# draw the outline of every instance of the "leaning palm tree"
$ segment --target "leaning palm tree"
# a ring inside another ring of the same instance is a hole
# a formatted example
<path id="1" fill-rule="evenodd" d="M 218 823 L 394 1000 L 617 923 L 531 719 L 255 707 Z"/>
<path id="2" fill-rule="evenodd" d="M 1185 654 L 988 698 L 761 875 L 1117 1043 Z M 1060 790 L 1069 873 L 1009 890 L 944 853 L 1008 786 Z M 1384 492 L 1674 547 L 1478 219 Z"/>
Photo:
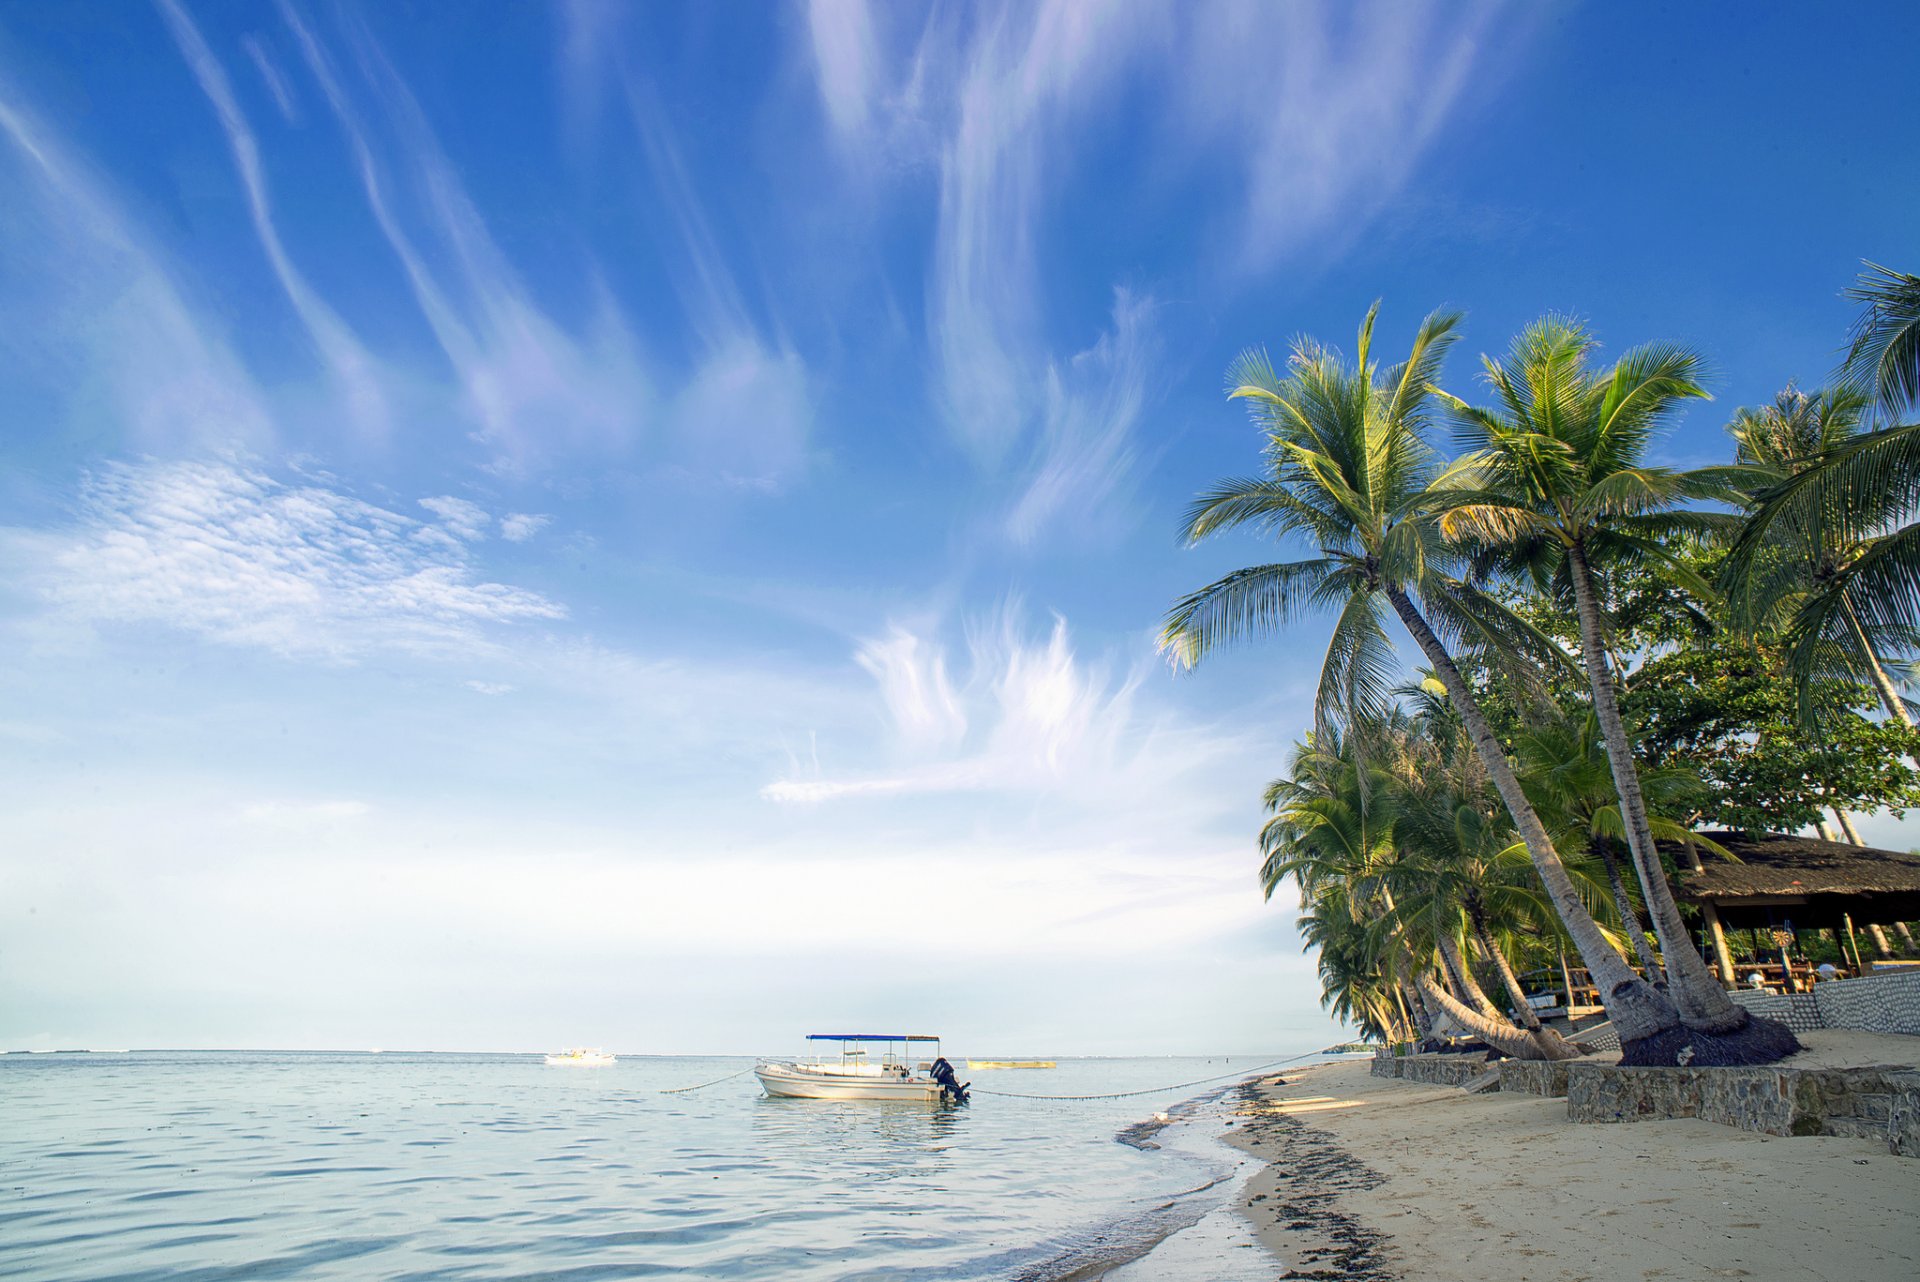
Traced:
<path id="1" fill-rule="evenodd" d="M 1308 558 L 1239 570 L 1182 598 L 1168 614 L 1161 635 L 1162 650 L 1187 667 L 1218 645 L 1285 628 L 1310 612 L 1331 611 L 1336 617 L 1316 700 L 1316 718 L 1332 722 L 1379 707 L 1395 675 L 1383 617 L 1388 610 L 1406 627 L 1453 701 L 1561 919 L 1600 986 L 1628 1063 L 1673 1063 L 1684 1050 L 1698 1064 L 1749 1059 L 1741 1048 L 1721 1049 L 1710 1034 L 1682 1027 L 1672 1002 L 1632 972 L 1585 909 L 1548 835 L 1530 806 L 1447 642 L 1509 656 L 1535 638 L 1450 570 L 1454 559 L 1431 516 L 1443 496 L 1434 486 L 1439 468 L 1424 438 L 1430 389 L 1460 316 L 1437 312 L 1422 322 L 1407 360 L 1383 369 L 1371 357 L 1376 304 L 1362 323 L 1354 365 L 1312 339 L 1297 340 L 1284 380 L 1259 353 L 1241 358 L 1230 375 L 1233 397 L 1248 400 L 1268 440 L 1266 475 L 1225 481 L 1192 504 L 1182 528 L 1189 544 L 1238 526 L 1308 543 Z"/>
<path id="2" fill-rule="evenodd" d="M 1418 1025 L 1414 1011 L 1422 1005 L 1439 1008 L 1458 1024 L 1510 1055 L 1528 1059 L 1572 1057 L 1578 1050 L 1538 1024 L 1508 970 L 1502 974 L 1529 1022 L 1521 1027 L 1502 1018 L 1475 979 L 1467 954 L 1474 939 L 1491 941 L 1486 931 L 1470 937 L 1463 926 L 1462 902 L 1476 894 L 1468 864 L 1436 848 L 1431 858 L 1396 839 L 1397 795 L 1408 785 L 1412 736 L 1404 718 L 1393 717 L 1380 724 L 1362 723 L 1350 736 L 1319 736 L 1296 750 L 1289 775 L 1268 788 L 1268 803 L 1275 816 L 1262 831 L 1263 879 L 1270 895 L 1285 878 L 1298 882 L 1304 903 L 1299 926 L 1309 946 L 1318 948 L 1324 1004 L 1343 1018 L 1378 1021 L 1390 1002 Z M 1488 953 L 1497 966 L 1504 966 L 1504 955 Z M 1401 990 L 1409 982 L 1416 993 L 1410 1000 Z M 1396 887 L 1410 898 L 1397 900 Z"/>
<path id="3" fill-rule="evenodd" d="M 1677 510 L 1688 499 L 1725 497 L 1731 486 L 1728 468 L 1677 472 L 1647 462 L 1649 444 L 1686 400 L 1707 395 L 1697 381 L 1702 359 L 1688 349 L 1660 344 L 1636 348 L 1603 372 L 1588 365 L 1596 343 L 1577 323 L 1550 315 L 1524 329 L 1501 360 L 1483 359 L 1485 377 L 1497 403 L 1483 408 L 1441 391 L 1469 451 L 1441 483 L 1454 494 L 1439 523 L 1451 537 L 1512 565 L 1529 567 L 1538 584 L 1563 583 L 1579 622 L 1580 651 L 1620 805 L 1627 843 L 1663 956 L 1670 991 L 1686 1025 L 1721 1038 L 1721 1050 L 1737 1063 L 1771 1062 L 1799 1049 L 1798 1039 L 1781 1023 L 1756 1018 L 1732 1000 L 1694 948 L 1654 842 L 1629 735 L 1623 721 L 1597 570 L 1611 563 L 1658 567 L 1683 582 L 1694 577 L 1666 550 L 1670 538 L 1714 530 L 1721 523 L 1708 515 Z"/>
<path id="4" fill-rule="evenodd" d="M 1864 509 L 1843 511 L 1797 506 L 1770 522 L 1768 536 L 1751 557 L 1742 559 L 1737 591 L 1729 598 L 1734 625 L 1749 630 L 1797 631 L 1807 638 L 1809 660 L 1818 652 L 1829 675 L 1848 676 L 1864 671 L 1890 717 L 1913 729 L 1914 719 L 1886 669 L 1886 649 L 1913 639 L 1869 636 L 1854 598 L 1860 594 L 1852 570 L 1892 535 L 1863 533 L 1894 528 L 1901 513 L 1885 493 Z M 1767 486 L 1798 476 L 1855 440 L 1870 400 L 1867 392 L 1845 386 L 1807 394 L 1789 386 L 1768 407 L 1739 410 L 1728 429 L 1737 442 L 1737 461 L 1755 467 L 1757 480 L 1748 502 L 1761 501 Z"/>
<path id="5" fill-rule="evenodd" d="M 1399 782 L 1394 842 L 1404 857 L 1386 874 L 1389 884 L 1400 884 L 1399 908 L 1404 917 L 1424 921 L 1449 973 L 1464 973 L 1459 985 L 1475 996 L 1479 991 L 1464 956 L 1476 946 L 1498 976 L 1524 1040 L 1512 1037 L 1513 1029 L 1500 1030 L 1493 1044 L 1522 1058 L 1568 1059 L 1582 1051 L 1540 1023 L 1497 937 L 1512 927 L 1539 929 L 1553 915 L 1538 890 L 1524 848 L 1512 845 L 1512 835 L 1470 750 L 1463 756 L 1415 749 Z M 1481 1000 L 1470 1002 L 1485 1015 L 1494 1014 Z"/>

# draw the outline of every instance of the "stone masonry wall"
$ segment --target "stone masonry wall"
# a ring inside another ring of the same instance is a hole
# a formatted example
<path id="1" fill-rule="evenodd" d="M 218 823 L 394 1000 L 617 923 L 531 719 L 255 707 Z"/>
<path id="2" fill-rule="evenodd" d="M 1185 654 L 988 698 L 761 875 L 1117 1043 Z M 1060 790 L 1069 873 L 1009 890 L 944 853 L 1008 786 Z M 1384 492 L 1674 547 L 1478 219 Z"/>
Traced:
<path id="1" fill-rule="evenodd" d="M 1509 1059 L 1500 1063 L 1500 1089 L 1504 1092 L 1523 1092 L 1546 1097 L 1564 1097 L 1568 1092 L 1568 1078 L 1569 1066 L 1566 1061 L 1528 1061 Z"/>
<path id="2" fill-rule="evenodd" d="M 1920 969 L 1905 969 L 1844 980 L 1816 984 L 1811 993 L 1773 994 L 1738 989 L 1731 994 L 1733 1000 L 1755 1014 L 1780 1021 L 1797 1033 L 1829 1028 L 1913 1035 L 1920 1035 Z"/>
<path id="3" fill-rule="evenodd" d="M 1466 1054 L 1450 1055 L 1426 1054 L 1406 1056 L 1377 1055 L 1370 1066 L 1371 1075 L 1378 1077 L 1395 1077 L 1431 1085 L 1464 1086 L 1487 1072 L 1491 1066 L 1483 1056 Z"/>
<path id="4" fill-rule="evenodd" d="M 1693 1118 L 1778 1136 L 1830 1135 L 1885 1139 L 1893 1153 L 1920 1156 L 1920 1070 L 1900 1067 L 1797 1069 L 1777 1066 L 1753 1068 L 1633 1068 L 1593 1063 L 1571 1064 L 1568 1075 L 1568 1116 L 1576 1122 L 1628 1122 L 1646 1119 Z"/>

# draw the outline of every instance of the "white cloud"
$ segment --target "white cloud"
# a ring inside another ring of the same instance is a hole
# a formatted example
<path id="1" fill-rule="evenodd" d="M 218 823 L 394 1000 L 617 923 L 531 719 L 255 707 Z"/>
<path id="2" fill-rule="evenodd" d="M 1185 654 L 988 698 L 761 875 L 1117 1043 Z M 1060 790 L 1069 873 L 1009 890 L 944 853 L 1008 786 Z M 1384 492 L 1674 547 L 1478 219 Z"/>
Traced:
<path id="1" fill-rule="evenodd" d="M 563 607 L 534 592 L 476 579 L 462 546 L 453 540 L 421 541 L 419 523 L 317 484 L 289 485 L 236 463 L 208 461 L 107 466 L 90 478 L 83 495 L 83 526 L 59 542 L 42 572 L 42 589 L 64 612 L 85 622 L 165 625 L 226 644 L 260 647 L 283 655 L 345 661 L 381 649 L 423 654 L 467 653 L 485 648 L 492 626 L 565 617 Z"/>
<path id="2" fill-rule="evenodd" d="M 603 289 L 594 313 L 574 332 L 537 305 L 492 238 L 411 92 L 368 35 L 350 26 L 356 62 L 373 88 L 376 109 L 366 114 L 356 106 L 318 37 L 283 0 L 281 11 L 348 142 L 369 208 L 401 266 L 417 302 L 459 379 L 482 439 L 499 452 L 496 468 L 515 471 L 564 446 L 604 449 L 628 443 L 648 416 L 654 397 L 642 356 L 618 307 Z M 366 118 L 382 121 L 398 158 L 383 165 Z M 408 213 L 440 260 L 451 266 L 437 271 L 408 225 Z"/>
<path id="3" fill-rule="evenodd" d="M 243 184 L 255 232 L 280 284 L 346 397 L 349 422 L 358 430 L 371 433 L 384 431 L 388 414 L 375 363 L 355 334 L 317 293 L 290 259 L 274 222 L 268 186 L 258 143 L 238 104 L 226 74 L 177 0 L 159 0 L 161 12 L 191 70 L 218 115 Z"/>
<path id="4" fill-rule="evenodd" d="M 11 144 L 9 172 L 0 171 L 0 261 L 9 285 L 0 292 L 0 334 L 35 351 L 38 359 L 23 368 L 23 383 L 42 385 L 49 399 L 83 422 L 86 434 L 128 439 L 140 448 L 267 443 L 273 429 L 257 388 L 226 342 L 218 322 L 196 310 L 156 252 L 147 246 L 96 180 L 30 115 L 0 92 L 0 136 Z"/>
<path id="5" fill-rule="evenodd" d="M 834 128 L 842 135 L 862 132 L 868 124 L 874 90 L 876 54 L 871 12 L 865 0 L 810 0 L 808 7 L 809 34 L 817 65 L 817 84 Z"/>
<path id="6" fill-rule="evenodd" d="M 896 627 L 886 638 L 864 642 L 854 657 L 878 685 L 878 712 L 891 731 L 891 751 L 860 769 L 798 768 L 762 787 L 761 796 L 775 802 L 822 802 L 862 797 L 969 792 L 1039 794 L 1068 807 L 1084 807 L 1099 828 L 1153 796 L 1167 798 L 1188 792 L 1187 781 L 1233 749 L 1226 737 L 1196 728 L 1159 724 L 1136 713 L 1135 695 L 1149 665 L 1136 661 L 1123 675 L 1076 655 L 1065 621 L 1058 618 L 1043 639 L 1029 638 L 1020 626 L 1017 607 L 1011 606 L 968 630 L 965 679 L 954 683 L 944 651 L 932 637 Z"/>
<path id="7" fill-rule="evenodd" d="M 1033 545 L 1063 516 L 1072 516 L 1074 530 L 1086 533 L 1091 518 L 1127 487 L 1138 451 L 1133 438 L 1145 404 L 1154 348 L 1151 338 L 1151 304 L 1123 290 L 1116 292 L 1112 329 L 1090 348 L 1047 372 L 1043 418 L 1034 449 L 1035 456 L 1006 520 L 1008 535 L 1021 544 Z"/>
<path id="8" fill-rule="evenodd" d="M 484 538 L 493 518 L 483 507 L 470 501 L 451 496 L 441 496 L 421 499 L 418 504 L 440 518 L 447 530 L 463 541 L 472 542 Z"/>
<path id="9" fill-rule="evenodd" d="M 955 31 L 944 13 L 926 20 L 917 40 L 888 39 L 880 10 L 822 0 L 809 8 L 809 42 L 818 90 L 848 163 L 872 174 L 919 138 L 875 122 L 910 114 L 936 137 L 939 204 L 927 302 L 928 340 L 936 361 L 936 390 L 951 434 L 984 471 L 998 471 L 1011 460 L 1038 459 L 1007 522 L 1016 541 L 1033 540 L 1073 485 L 1110 495 L 1124 489 L 1136 451 L 1131 439 L 1151 369 L 1137 309 L 1122 294 L 1111 333 L 1075 358 L 1056 356 L 1039 264 L 1059 247 L 1041 242 L 1060 169 L 1073 163 L 1082 131 L 1122 97 L 1149 100 L 1155 125 L 1130 144 L 1169 181 L 1199 170 L 1242 188 L 1221 239 L 1232 246 L 1216 269 L 1223 288 L 1233 289 L 1310 248 L 1317 262 L 1333 258 L 1386 208 L 1452 118 L 1498 34 L 1503 47 L 1528 25 L 1511 14 L 1496 25 L 1494 5 L 1372 1 L 1336 8 L 1223 0 L 1202 10 L 1168 1 L 1055 0 L 982 8 Z M 913 112 L 892 110 L 892 85 L 912 84 Z M 942 54 L 929 74 L 924 50 L 934 32 Z"/>
<path id="10" fill-rule="evenodd" d="M 290 124 L 299 124 L 300 114 L 288 81 L 257 35 L 249 35 L 241 39 L 241 45 L 260 76 L 283 119 Z"/>
<path id="11" fill-rule="evenodd" d="M 877 682 L 895 733 L 901 743 L 914 751 L 953 747 L 966 735 L 967 715 L 949 679 L 945 655 L 937 645 L 897 626 L 886 638 L 866 641 L 859 648 L 854 658 Z"/>
<path id="12" fill-rule="evenodd" d="M 1195 140 L 1238 156 L 1245 168 L 1245 193 L 1238 238 L 1240 266 L 1261 270 L 1310 247 L 1317 259 L 1339 252 L 1390 204 L 1451 115 L 1482 58 L 1486 42 L 1521 16 L 1488 2 L 1410 4 L 1396 0 L 1375 0 L 1338 9 L 1246 3 L 1216 6 L 1186 30 L 1184 62 L 1195 73 L 1184 78 L 1181 105 Z"/>
<path id="13" fill-rule="evenodd" d="M 545 515 L 513 513 L 501 518 L 501 536 L 508 541 L 516 543 L 528 541 L 551 523 L 551 518 Z"/>
<path id="14" fill-rule="evenodd" d="M 513 684 L 475 680 L 470 680 L 465 683 L 467 689 L 486 696 L 500 696 L 513 692 L 516 688 Z"/>
<path id="15" fill-rule="evenodd" d="M 813 411 L 805 364 L 789 345 L 762 334 L 721 251 L 661 109 L 637 81 L 627 80 L 630 112 L 663 202 L 681 232 L 681 253 L 675 255 L 677 288 L 700 348 L 691 372 L 674 399 L 669 420 L 686 458 L 699 472 L 745 488 L 775 490 L 804 471 Z"/>
<path id="16" fill-rule="evenodd" d="M 1115 5 L 1082 0 L 1050 0 L 1034 9 L 1031 22 L 1018 30 L 1009 14 L 981 24 L 962 63 L 968 70 L 955 92 L 954 114 L 940 160 L 940 201 L 930 298 L 930 321 L 950 425 L 958 438 L 983 462 L 996 463 L 1031 421 L 1036 371 L 1023 354 L 1034 349 L 1039 327 L 1035 237 L 1043 203 L 1047 170 L 1064 128 L 1101 87 L 1121 77 L 1147 23 Z"/>

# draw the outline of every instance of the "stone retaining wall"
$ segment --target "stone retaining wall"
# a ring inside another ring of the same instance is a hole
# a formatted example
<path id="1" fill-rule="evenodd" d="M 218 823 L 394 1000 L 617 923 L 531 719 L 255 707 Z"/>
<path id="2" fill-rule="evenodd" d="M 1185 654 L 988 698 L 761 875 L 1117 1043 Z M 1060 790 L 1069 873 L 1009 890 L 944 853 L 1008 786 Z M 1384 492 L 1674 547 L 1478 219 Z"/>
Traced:
<path id="1" fill-rule="evenodd" d="M 1817 983 L 1810 993 L 1776 994 L 1740 989 L 1731 993 L 1733 1000 L 1753 1013 L 1783 1022 L 1796 1033 L 1832 1028 L 1920 1036 L 1920 970 L 1903 969 L 1846 980 Z"/>
<path id="2" fill-rule="evenodd" d="M 1569 1064 L 1565 1061 L 1528 1061 L 1510 1059 L 1500 1062 L 1500 1089 L 1504 1092 L 1523 1092 L 1545 1097 L 1565 1097 L 1568 1092 Z"/>
<path id="3" fill-rule="evenodd" d="M 1575 1122 L 1603 1123 L 1672 1118 L 1693 1118 L 1778 1136 L 1829 1135 L 1885 1139 L 1895 1154 L 1920 1156 L 1920 1070 L 1902 1067 L 1800 1069 L 1778 1066 L 1751 1068 L 1633 1068 L 1594 1063 L 1568 1065 L 1568 1116 Z"/>
<path id="4" fill-rule="evenodd" d="M 1455 1055 L 1423 1054 L 1406 1056 L 1377 1055 L 1371 1064 L 1370 1071 L 1373 1076 L 1395 1078 L 1432 1085 L 1463 1087 L 1488 1071 L 1491 1066 L 1482 1054 L 1461 1054 Z"/>

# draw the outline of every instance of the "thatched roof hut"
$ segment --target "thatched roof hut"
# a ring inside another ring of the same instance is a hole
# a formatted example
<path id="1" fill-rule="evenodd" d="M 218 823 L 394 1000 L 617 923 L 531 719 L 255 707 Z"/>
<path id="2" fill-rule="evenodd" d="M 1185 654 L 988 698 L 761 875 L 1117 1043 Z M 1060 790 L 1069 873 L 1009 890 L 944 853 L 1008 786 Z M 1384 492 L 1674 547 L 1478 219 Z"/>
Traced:
<path id="1" fill-rule="evenodd" d="M 1920 921 L 1920 855 L 1798 836 L 1705 831 L 1702 835 L 1722 845 L 1739 860 L 1732 862 L 1700 849 L 1701 869 L 1691 870 L 1683 857 L 1676 890 L 1683 900 L 1716 906 L 1721 920 L 1730 928 L 1768 927 L 1790 920 L 1798 927 L 1835 927 L 1848 915 L 1857 924 Z"/>

